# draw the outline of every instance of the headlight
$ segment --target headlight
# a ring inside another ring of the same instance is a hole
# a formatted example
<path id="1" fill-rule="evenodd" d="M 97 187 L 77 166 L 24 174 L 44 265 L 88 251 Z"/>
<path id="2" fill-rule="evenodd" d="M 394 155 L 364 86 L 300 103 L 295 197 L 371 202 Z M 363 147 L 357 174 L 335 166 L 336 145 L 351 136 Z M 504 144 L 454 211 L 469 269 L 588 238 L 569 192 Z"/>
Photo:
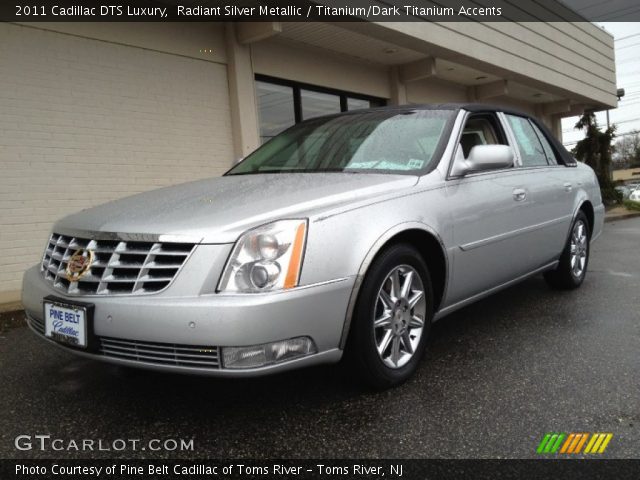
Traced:
<path id="1" fill-rule="evenodd" d="M 307 219 L 282 220 L 253 229 L 243 234 L 237 242 L 232 252 L 225 268 L 217 291 L 253 293 L 293 288 L 298 285 L 306 238 L 307 224 Z"/>

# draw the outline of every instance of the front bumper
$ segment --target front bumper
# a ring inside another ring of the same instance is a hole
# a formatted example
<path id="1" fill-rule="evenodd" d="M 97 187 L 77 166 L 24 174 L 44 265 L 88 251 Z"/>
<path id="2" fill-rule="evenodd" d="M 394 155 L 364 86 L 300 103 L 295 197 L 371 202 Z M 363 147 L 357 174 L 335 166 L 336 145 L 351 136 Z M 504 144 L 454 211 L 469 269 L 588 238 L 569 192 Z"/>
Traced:
<path id="1" fill-rule="evenodd" d="M 339 345 L 354 278 L 346 278 L 316 285 L 300 287 L 284 292 L 245 295 L 206 294 L 193 296 L 147 295 L 70 297 L 62 294 L 43 278 L 37 266 L 25 272 L 23 283 L 23 303 L 30 327 L 43 338 L 43 298 L 53 295 L 72 304 L 76 301 L 94 304 L 93 330 L 98 346 L 93 352 L 65 346 L 49 340 L 64 349 L 83 356 L 119 364 L 186 373 L 226 376 L 248 376 L 266 374 L 314 364 L 337 362 L 342 354 Z M 263 344 L 301 336 L 311 337 L 317 348 L 317 353 L 285 362 L 252 369 L 225 369 L 220 360 L 221 347 Z"/>

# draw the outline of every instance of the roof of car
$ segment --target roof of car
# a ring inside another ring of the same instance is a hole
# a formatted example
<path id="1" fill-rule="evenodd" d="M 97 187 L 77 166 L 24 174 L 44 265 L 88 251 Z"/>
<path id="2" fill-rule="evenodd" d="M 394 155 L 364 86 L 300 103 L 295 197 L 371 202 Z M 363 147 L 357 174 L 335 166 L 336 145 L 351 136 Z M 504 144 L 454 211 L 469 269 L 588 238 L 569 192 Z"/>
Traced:
<path id="1" fill-rule="evenodd" d="M 470 112 L 502 112 L 524 116 L 531 117 L 532 115 L 516 109 L 496 105 L 467 102 L 463 103 L 406 104 L 404 105 L 376 107 L 367 110 L 369 110 L 373 111 L 388 110 L 411 111 L 416 110 L 458 110 L 463 109 Z M 360 113 L 366 110 L 353 110 L 345 113 Z"/>

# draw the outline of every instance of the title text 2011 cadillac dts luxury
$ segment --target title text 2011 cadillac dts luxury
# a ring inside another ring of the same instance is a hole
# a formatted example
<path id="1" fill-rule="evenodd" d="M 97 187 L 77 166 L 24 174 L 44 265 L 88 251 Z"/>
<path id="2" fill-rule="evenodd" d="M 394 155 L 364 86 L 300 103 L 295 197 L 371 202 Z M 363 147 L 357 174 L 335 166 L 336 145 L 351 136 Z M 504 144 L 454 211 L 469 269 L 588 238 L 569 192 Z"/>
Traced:
<path id="1" fill-rule="evenodd" d="M 310 119 L 277 135 L 221 177 L 161 189 L 118 200 L 68 216 L 55 224 L 40 264 L 25 272 L 23 302 L 31 329 L 40 336 L 81 355 L 130 366 L 224 376 L 256 375 L 340 360 L 343 354 L 365 379 L 379 388 L 394 385 L 408 378 L 420 362 L 432 322 L 473 301 L 534 274 L 543 273 L 551 287 L 577 288 L 586 276 L 590 244 L 602 231 L 604 211 L 596 178 L 591 168 L 576 162 L 540 122 L 521 113 L 477 105 L 432 105 L 375 109 Z"/>

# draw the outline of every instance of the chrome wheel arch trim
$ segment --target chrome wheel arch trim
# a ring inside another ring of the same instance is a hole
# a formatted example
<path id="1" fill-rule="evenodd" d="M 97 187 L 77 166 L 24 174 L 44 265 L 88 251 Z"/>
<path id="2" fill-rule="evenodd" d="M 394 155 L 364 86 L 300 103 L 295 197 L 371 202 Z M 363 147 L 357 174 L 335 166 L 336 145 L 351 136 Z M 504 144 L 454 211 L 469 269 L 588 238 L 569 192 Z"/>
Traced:
<path id="1" fill-rule="evenodd" d="M 436 231 L 428 225 L 420 222 L 405 222 L 396 225 L 390 228 L 379 237 L 369 250 L 361 264 L 354 283 L 348 304 L 341 337 L 339 345 L 340 350 L 344 350 L 346 343 L 358 295 L 365 276 L 373 260 L 391 238 L 405 231 L 412 230 L 421 230 L 437 239 L 444 256 L 445 264 L 445 274 L 442 299 L 446 299 L 449 281 L 449 259 L 448 252 L 442 239 Z"/>

